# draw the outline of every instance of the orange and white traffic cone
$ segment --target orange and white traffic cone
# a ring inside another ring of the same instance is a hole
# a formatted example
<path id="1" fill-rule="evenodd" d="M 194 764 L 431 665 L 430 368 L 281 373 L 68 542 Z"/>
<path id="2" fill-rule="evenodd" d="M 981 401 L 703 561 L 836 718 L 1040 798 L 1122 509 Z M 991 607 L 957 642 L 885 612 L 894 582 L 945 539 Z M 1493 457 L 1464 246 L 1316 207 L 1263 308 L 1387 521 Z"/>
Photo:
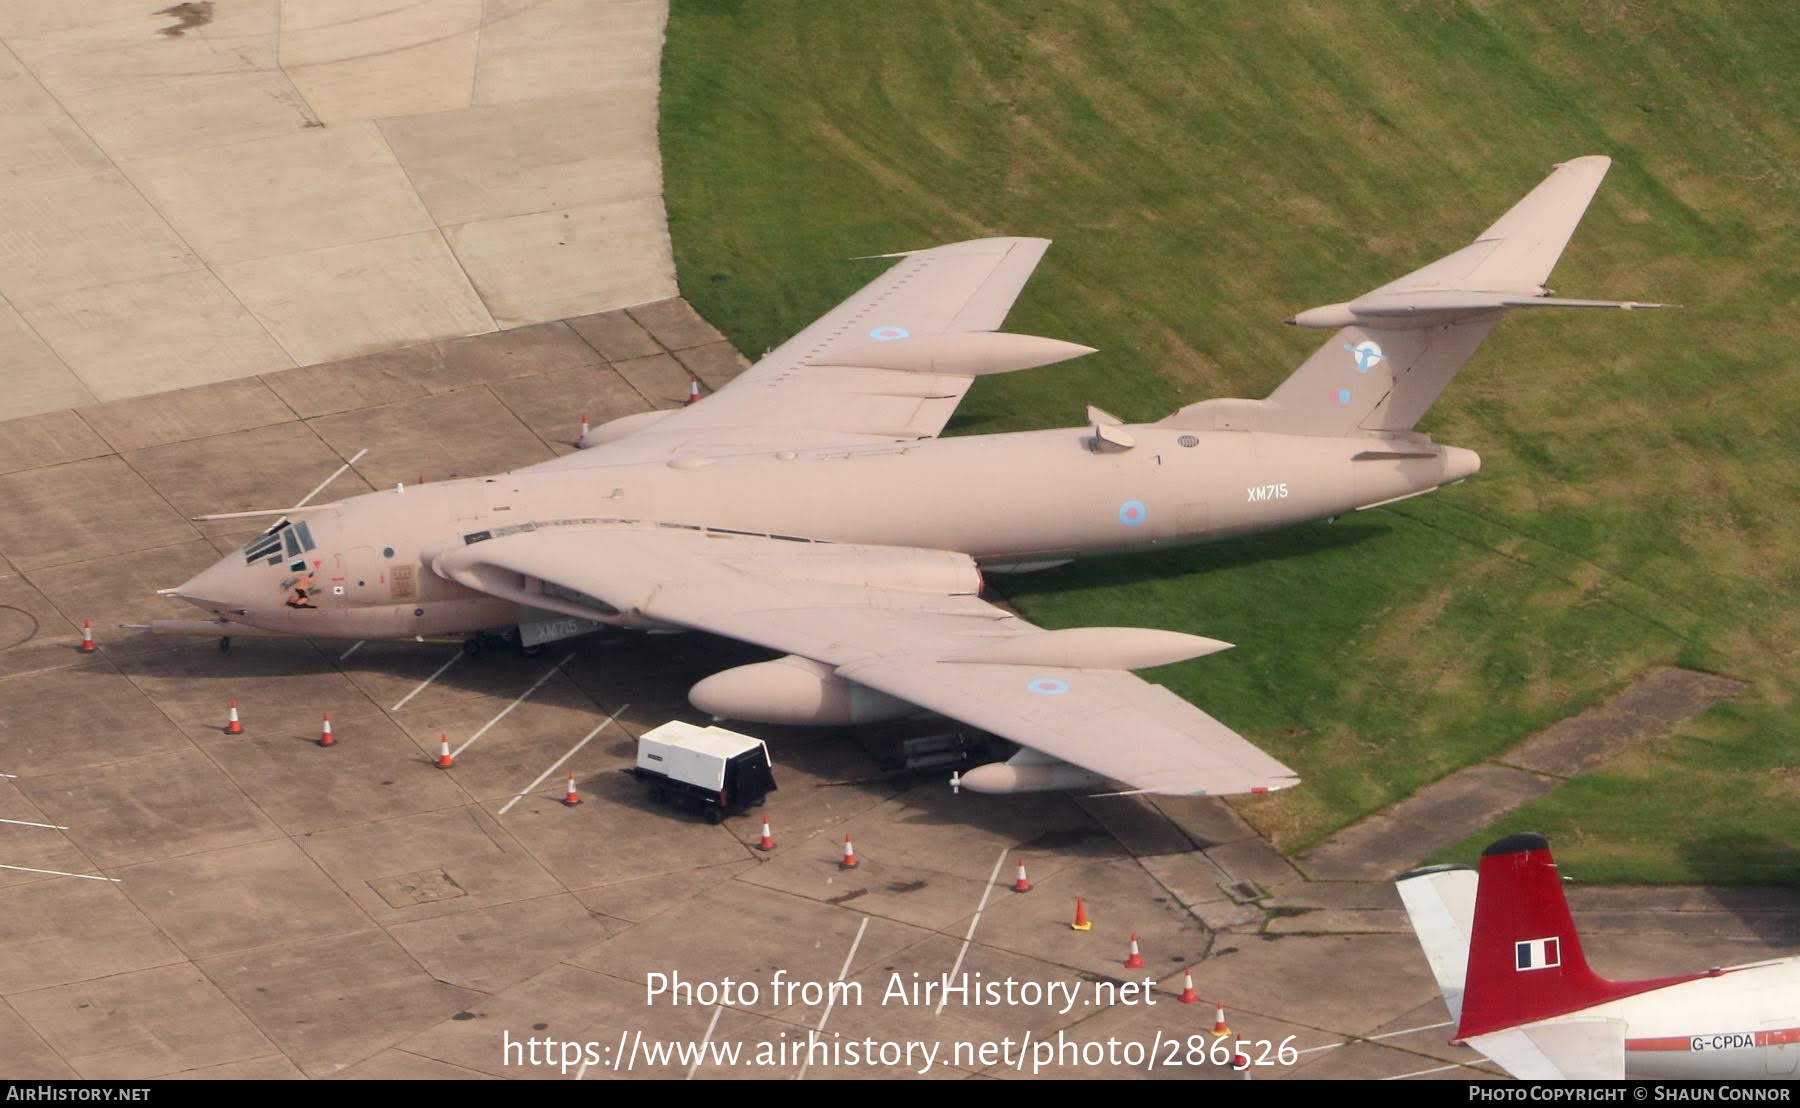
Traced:
<path id="1" fill-rule="evenodd" d="M 1191 973 L 1191 967 L 1187 967 L 1184 976 L 1184 987 L 1178 999 L 1180 1003 L 1191 1004 L 1199 1002 L 1199 998 L 1196 993 Z"/>
<path id="2" fill-rule="evenodd" d="M 567 790 L 563 802 L 566 806 L 573 807 L 582 802 L 578 792 L 574 774 L 571 770 L 568 775 Z"/>
<path id="3" fill-rule="evenodd" d="M 88 653 L 94 652 L 97 648 L 92 635 L 90 619 L 84 618 L 82 628 L 82 639 L 79 652 Z"/>
<path id="4" fill-rule="evenodd" d="M 1072 930 L 1086 932 L 1091 930 L 1091 923 L 1087 917 L 1083 898 L 1076 897 L 1075 917 L 1071 925 Z"/>
<path id="5" fill-rule="evenodd" d="M 436 763 L 439 768 L 453 768 L 454 763 L 450 745 L 447 739 L 447 733 L 441 733 L 440 748 L 440 753 Z"/>
<path id="6" fill-rule="evenodd" d="M 587 413 L 583 412 L 580 417 L 579 430 L 578 436 L 572 445 L 579 447 L 585 444 L 585 440 L 589 432 L 589 423 Z"/>
<path id="7" fill-rule="evenodd" d="M 1032 887 L 1028 879 L 1023 859 L 1019 859 L 1017 863 L 1016 879 L 1013 887 L 1013 891 L 1021 893 L 1030 891 Z"/>
<path id="8" fill-rule="evenodd" d="M 687 404 L 691 405 L 697 403 L 701 398 L 699 383 L 696 377 L 690 377 L 690 386 Z"/>
<path id="9" fill-rule="evenodd" d="M 1233 1069 L 1242 1070 L 1244 1080 L 1251 1080 L 1251 1062 L 1245 1050 L 1244 1040 L 1237 1037 L 1234 1041 L 1234 1052 L 1232 1060 Z"/>
<path id="10" fill-rule="evenodd" d="M 323 713 L 321 734 L 317 744 L 325 748 L 336 744 L 336 740 L 332 731 L 331 723 L 328 712 Z"/>
<path id="11" fill-rule="evenodd" d="M 843 853 L 840 863 L 840 869 L 848 870 L 859 866 L 859 861 L 854 852 L 851 836 L 847 833 L 844 840 Z"/>
<path id="12" fill-rule="evenodd" d="M 1139 949 L 1135 931 L 1130 935 L 1130 949 L 1128 957 L 1123 964 L 1124 968 L 1131 969 L 1141 968 L 1145 965 Z"/>
<path id="13" fill-rule="evenodd" d="M 771 828 L 766 816 L 762 822 L 760 842 L 756 845 L 758 849 L 765 852 L 771 851 L 775 848 L 775 843 L 772 837 Z"/>
<path id="14" fill-rule="evenodd" d="M 239 717 L 236 701 L 233 699 L 229 701 L 228 720 L 223 733 L 230 735 L 242 734 L 243 730 Z"/>
<path id="15" fill-rule="evenodd" d="M 1214 1037 L 1221 1038 L 1233 1034 L 1226 1021 L 1225 1012 L 1222 1001 L 1217 1002 L 1216 1009 L 1215 1023 L 1211 1032 Z"/>

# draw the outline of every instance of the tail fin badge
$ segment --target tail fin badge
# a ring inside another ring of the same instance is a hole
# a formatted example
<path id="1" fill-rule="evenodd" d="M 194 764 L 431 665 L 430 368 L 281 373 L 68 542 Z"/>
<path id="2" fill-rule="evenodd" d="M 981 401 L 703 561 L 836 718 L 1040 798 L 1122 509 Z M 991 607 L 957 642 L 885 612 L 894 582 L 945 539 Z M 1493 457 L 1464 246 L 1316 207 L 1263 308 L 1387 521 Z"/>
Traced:
<path id="1" fill-rule="evenodd" d="M 1560 941 L 1557 936 L 1538 939 L 1515 942 L 1515 969 L 1520 972 L 1560 967 Z"/>
<path id="2" fill-rule="evenodd" d="M 1355 344 L 1345 344 L 1345 349 L 1354 355 L 1356 371 L 1360 374 L 1366 374 L 1385 357 L 1379 344 L 1371 340 L 1365 340 Z"/>

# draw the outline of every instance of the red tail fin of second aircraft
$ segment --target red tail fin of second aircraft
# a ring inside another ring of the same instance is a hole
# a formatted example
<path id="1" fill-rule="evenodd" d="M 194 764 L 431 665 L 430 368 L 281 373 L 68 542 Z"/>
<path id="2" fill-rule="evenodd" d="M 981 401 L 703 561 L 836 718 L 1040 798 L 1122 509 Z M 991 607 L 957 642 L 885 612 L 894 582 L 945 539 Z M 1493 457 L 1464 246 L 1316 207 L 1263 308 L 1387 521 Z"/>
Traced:
<path id="1" fill-rule="evenodd" d="M 1611 981 L 1595 974 L 1586 962 L 1546 839 L 1534 834 L 1515 834 L 1488 846 L 1481 858 L 1458 1038 L 1467 1038 L 1580 1010 L 1688 979 L 1696 975 L 1637 981 Z"/>

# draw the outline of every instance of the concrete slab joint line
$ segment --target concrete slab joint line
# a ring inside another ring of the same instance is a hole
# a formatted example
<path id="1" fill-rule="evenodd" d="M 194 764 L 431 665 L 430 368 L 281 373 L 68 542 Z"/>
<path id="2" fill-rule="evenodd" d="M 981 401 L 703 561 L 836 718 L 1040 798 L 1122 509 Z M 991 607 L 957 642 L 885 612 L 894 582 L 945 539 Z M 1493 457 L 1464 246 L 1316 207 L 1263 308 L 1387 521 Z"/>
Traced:
<path id="1" fill-rule="evenodd" d="M 119 6 L 95 3 L 8 17 L 0 68 L 10 91 L 7 142 L 0 148 L 1 212 L 12 237 L 0 246 L 1 417 L 28 416 L 427 342 L 666 301 L 677 292 L 663 196 L 657 115 L 666 3 L 580 0 L 494 6 L 477 0 L 430 0 L 416 4 L 183 5 L 180 16 L 146 15 L 139 35 Z M 673 311 L 669 350 L 701 347 L 712 330 Z M 725 356 L 713 350 L 697 361 L 715 376 Z"/>
<path id="2" fill-rule="evenodd" d="M 1630 746 L 1658 736 L 1749 687 L 1731 678 L 1673 667 L 1657 667 L 1605 702 L 1552 725 L 1495 759 L 1459 770 L 1425 787 L 1393 807 L 1353 824 L 1295 860 L 1312 880 L 1385 881 L 1441 849 L 1467 838 L 1527 803 L 1549 793 L 1569 777 L 1592 771 Z"/>

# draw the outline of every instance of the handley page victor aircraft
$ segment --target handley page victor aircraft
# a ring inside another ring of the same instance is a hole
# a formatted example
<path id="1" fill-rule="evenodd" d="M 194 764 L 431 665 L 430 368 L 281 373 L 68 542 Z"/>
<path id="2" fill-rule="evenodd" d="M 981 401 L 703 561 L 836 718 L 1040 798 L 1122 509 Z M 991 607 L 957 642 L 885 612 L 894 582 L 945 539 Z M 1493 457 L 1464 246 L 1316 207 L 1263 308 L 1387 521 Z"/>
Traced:
<path id="1" fill-rule="evenodd" d="M 1800 1068 L 1800 957 L 1644 980 L 1617 981 L 1601 978 L 1589 968 L 1561 887 L 1561 878 L 1544 837 L 1518 833 L 1492 844 L 1482 853 L 1479 872 L 1460 866 L 1437 866 L 1401 876 L 1396 885 L 1456 1027 L 1456 1037 L 1521 1079 L 1620 1079 L 1628 1076 L 1699 1079 L 1793 1078 Z"/>
<path id="2" fill-rule="evenodd" d="M 1509 308 L 1638 304 L 1548 299 L 1543 285 L 1609 166 L 1606 157 L 1565 162 L 1471 245 L 1358 299 L 1297 314 L 1289 323 L 1336 333 L 1265 400 L 1209 399 L 1152 424 L 1128 425 L 1093 407 L 1079 429 L 936 438 L 976 377 L 1043 366 L 1093 352 L 1068 342 L 997 330 L 1049 243 L 1039 238 L 989 238 L 903 254 L 887 272 L 700 404 L 627 416 L 587 432 L 577 453 L 501 475 L 372 493 L 283 515 L 264 535 L 172 592 L 215 615 L 211 634 L 239 626 L 311 636 L 405 637 L 517 627 L 528 644 L 604 626 L 707 631 L 781 651 L 786 657 L 717 673 L 691 689 L 691 703 L 718 718 L 836 726 L 935 711 L 1021 744 L 1015 759 L 972 769 L 960 783 L 983 793 L 1079 788 L 1108 779 L 1154 794 L 1227 794 L 1278 790 L 1297 783 L 1294 773 L 1182 698 L 1131 673 L 1227 649 L 1227 643 L 1172 631 L 1126 628 L 1041 629 L 980 599 L 982 573 L 1048 568 L 1085 555 L 1216 540 L 1385 504 L 1467 478 L 1480 467 L 1475 452 L 1438 444 L 1411 429 Z"/>

